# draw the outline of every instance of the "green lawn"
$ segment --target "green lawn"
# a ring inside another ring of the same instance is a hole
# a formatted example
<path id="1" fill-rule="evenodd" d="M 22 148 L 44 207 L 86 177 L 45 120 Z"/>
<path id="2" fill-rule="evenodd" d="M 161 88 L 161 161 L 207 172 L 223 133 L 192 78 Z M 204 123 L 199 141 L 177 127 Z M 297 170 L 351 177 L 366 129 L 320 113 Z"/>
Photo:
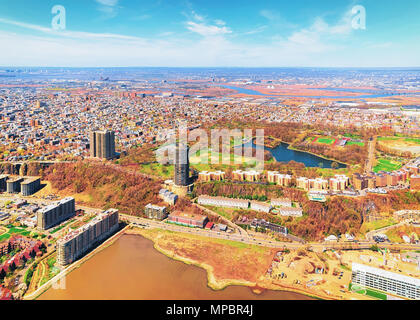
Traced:
<path id="1" fill-rule="evenodd" d="M 333 138 L 321 137 L 323 138 L 318 138 L 316 141 L 317 143 L 328 144 L 330 145 L 334 143 L 335 141 L 335 139 Z"/>
<path id="2" fill-rule="evenodd" d="M 360 230 L 361 233 L 366 233 L 370 231 L 379 229 L 393 225 L 397 223 L 393 218 L 389 218 L 387 219 L 383 219 L 370 222 L 364 222 L 361 227 Z"/>
<path id="3" fill-rule="evenodd" d="M 390 136 L 388 137 L 378 137 L 377 140 L 380 141 L 393 141 L 402 139 L 407 142 L 412 142 L 420 145 L 420 138 L 412 137 L 408 137 L 394 136 Z"/>
<path id="4" fill-rule="evenodd" d="M 140 167 L 139 171 L 143 173 L 153 175 L 160 176 L 166 178 L 168 178 L 173 177 L 174 171 L 174 166 L 172 165 L 163 165 L 159 163 L 154 163 L 150 164 L 144 164 L 140 165 Z"/>
<path id="5" fill-rule="evenodd" d="M 420 145 L 420 138 L 405 138 L 405 141 L 410 142 L 412 142 Z"/>
<path id="6" fill-rule="evenodd" d="M 235 210 L 236 209 L 230 208 L 226 208 L 211 206 L 203 206 L 213 211 L 229 220 L 233 219 L 232 218 L 232 215 Z"/>
<path id="7" fill-rule="evenodd" d="M 365 144 L 366 143 L 354 141 L 348 141 L 346 145 L 355 145 L 362 146 L 362 148 Z"/>
<path id="8" fill-rule="evenodd" d="M 349 133 L 345 134 L 344 133 L 344 137 L 355 139 L 359 139 L 363 138 L 361 136 Z"/>
<path id="9" fill-rule="evenodd" d="M 383 300 L 387 300 L 387 296 L 386 294 L 373 289 L 368 288 L 354 284 L 350 283 L 349 287 L 349 291 L 350 290 L 359 294 L 366 295 L 373 297 L 377 299 Z"/>
<path id="10" fill-rule="evenodd" d="M 385 171 L 392 171 L 399 170 L 402 166 L 403 165 L 399 162 L 387 159 L 381 158 L 377 160 L 378 162 L 376 166 L 373 169 L 374 172 Z"/>
<path id="11" fill-rule="evenodd" d="M 8 229 L 8 231 L 0 236 L 0 242 L 8 239 L 14 234 L 19 234 L 24 236 L 28 236 L 31 232 L 26 230 L 25 228 L 12 227 Z"/>

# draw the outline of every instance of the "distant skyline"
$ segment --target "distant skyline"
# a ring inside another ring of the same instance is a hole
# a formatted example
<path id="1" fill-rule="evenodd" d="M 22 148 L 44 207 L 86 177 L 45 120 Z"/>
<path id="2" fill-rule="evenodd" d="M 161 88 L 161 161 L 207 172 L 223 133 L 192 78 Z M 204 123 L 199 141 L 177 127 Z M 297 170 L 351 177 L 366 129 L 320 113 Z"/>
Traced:
<path id="1" fill-rule="evenodd" d="M 420 67 L 420 0 L 393 1 L 359 0 L 297 0 L 293 1 L 279 0 L 252 1 L 248 0 L 214 1 L 198 0 L 43 0 L 39 1 L 25 0 L 0 0 L 0 66 L 87 67 L 274 67 Z M 58 4 L 66 9 L 65 30 L 55 30 L 51 23 L 55 15 L 51 10 Z M 354 29 L 352 7 L 360 5 L 366 9 L 366 29 Z"/>

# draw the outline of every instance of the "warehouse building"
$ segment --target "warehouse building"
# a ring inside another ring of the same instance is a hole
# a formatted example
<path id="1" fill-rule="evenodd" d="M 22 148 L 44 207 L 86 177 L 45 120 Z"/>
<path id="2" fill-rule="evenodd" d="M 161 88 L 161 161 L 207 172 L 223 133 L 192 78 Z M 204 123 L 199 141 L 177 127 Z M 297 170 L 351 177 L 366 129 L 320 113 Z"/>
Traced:
<path id="1" fill-rule="evenodd" d="M 168 216 L 168 222 L 177 224 L 190 227 L 195 227 L 204 228 L 208 221 L 208 217 L 202 215 L 189 213 L 179 212 L 181 211 L 175 211 Z"/>

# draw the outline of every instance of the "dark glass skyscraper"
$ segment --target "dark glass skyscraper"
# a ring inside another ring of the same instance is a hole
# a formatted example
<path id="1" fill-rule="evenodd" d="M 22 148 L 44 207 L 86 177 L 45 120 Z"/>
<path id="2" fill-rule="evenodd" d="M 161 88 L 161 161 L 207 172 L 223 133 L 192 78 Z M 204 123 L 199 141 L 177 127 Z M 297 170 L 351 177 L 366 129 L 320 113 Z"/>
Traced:
<path id="1" fill-rule="evenodd" d="M 180 144 L 176 146 L 175 153 L 175 174 L 174 181 L 175 185 L 180 186 L 185 186 L 189 185 L 189 149 L 187 145 L 183 144 Z"/>

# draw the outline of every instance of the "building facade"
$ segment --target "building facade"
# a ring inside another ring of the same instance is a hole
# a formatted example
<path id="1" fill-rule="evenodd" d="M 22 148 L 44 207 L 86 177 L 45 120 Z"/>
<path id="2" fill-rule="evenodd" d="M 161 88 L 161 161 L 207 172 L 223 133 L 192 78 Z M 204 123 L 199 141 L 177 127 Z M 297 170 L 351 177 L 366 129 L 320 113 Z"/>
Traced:
<path id="1" fill-rule="evenodd" d="M 18 177 L 13 179 L 7 180 L 7 193 L 15 194 L 16 193 L 20 193 L 21 189 L 21 182 L 25 179 L 21 177 Z"/>
<path id="2" fill-rule="evenodd" d="M 115 156 L 115 133 L 112 131 L 106 130 L 104 131 L 92 131 L 90 134 L 90 153 L 91 157 L 94 157 L 106 159 L 113 159 Z"/>
<path id="3" fill-rule="evenodd" d="M 114 209 L 110 209 L 103 212 L 98 215 L 91 221 L 87 224 L 71 232 L 61 239 L 57 240 L 57 262 L 62 266 L 70 264 L 82 256 L 92 248 L 118 230 L 119 220 L 118 210 Z"/>
<path id="4" fill-rule="evenodd" d="M 21 192 L 23 196 L 28 196 L 32 195 L 37 192 L 40 188 L 41 184 L 41 182 L 40 178 L 29 178 L 21 183 Z"/>
<path id="5" fill-rule="evenodd" d="M 7 183 L 8 175 L 0 175 L 0 192 L 5 192 L 7 189 Z"/>
<path id="6" fill-rule="evenodd" d="M 379 290 L 388 293 L 406 298 L 420 300 L 420 279 L 407 276 L 361 264 L 352 263 L 352 283 L 365 287 Z"/>
<path id="7" fill-rule="evenodd" d="M 187 146 L 183 144 L 177 146 L 175 150 L 175 156 L 174 181 L 175 185 L 180 186 L 188 186 L 189 184 L 189 151 L 188 146 Z"/>
<path id="8" fill-rule="evenodd" d="M 162 220 L 166 218 L 168 214 L 166 208 L 167 207 L 154 205 L 149 203 L 149 204 L 145 206 L 145 212 L 146 216 L 150 219 L 153 219 Z"/>
<path id="9" fill-rule="evenodd" d="M 206 205 L 220 207 L 225 207 L 243 209 L 248 209 L 249 207 L 249 200 L 239 199 L 233 199 L 225 197 L 214 197 L 205 195 L 201 195 L 200 197 L 199 195 L 197 202 L 202 205 Z"/>
<path id="10" fill-rule="evenodd" d="M 168 216 L 168 222 L 178 224 L 185 226 L 193 227 L 204 228 L 208 221 L 208 217 L 202 215 L 196 214 L 187 213 L 178 211 L 175 211 Z"/>
<path id="11" fill-rule="evenodd" d="M 71 197 L 68 197 L 61 200 L 54 204 L 52 204 L 42 209 L 37 211 L 37 228 L 41 230 L 46 230 L 74 216 L 75 214 L 75 199 Z"/>

